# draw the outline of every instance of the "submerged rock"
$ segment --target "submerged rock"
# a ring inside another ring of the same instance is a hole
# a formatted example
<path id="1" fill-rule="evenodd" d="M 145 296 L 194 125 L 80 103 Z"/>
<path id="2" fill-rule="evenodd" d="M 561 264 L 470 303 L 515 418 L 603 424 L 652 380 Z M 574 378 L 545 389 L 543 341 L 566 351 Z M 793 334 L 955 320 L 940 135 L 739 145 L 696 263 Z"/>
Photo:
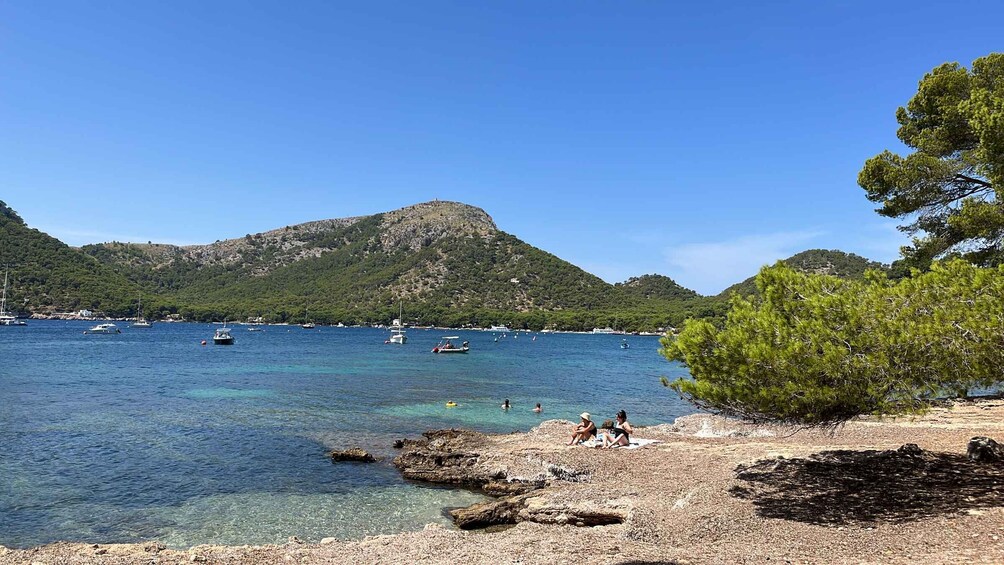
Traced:
<path id="1" fill-rule="evenodd" d="M 356 447 L 345 450 L 332 450 L 329 454 L 333 462 L 347 461 L 370 462 L 374 462 L 375 459 L 372 455 L 360 448 Z"/>
<path id="2" fill-rule="evenodd" d="M 967 449 L 967 455 L 969 460 L 975 462 L 997 462 L 1004 461 L 1004 447 L 991 438 L 982 436 L 977 436 L 970 439 Z"/>

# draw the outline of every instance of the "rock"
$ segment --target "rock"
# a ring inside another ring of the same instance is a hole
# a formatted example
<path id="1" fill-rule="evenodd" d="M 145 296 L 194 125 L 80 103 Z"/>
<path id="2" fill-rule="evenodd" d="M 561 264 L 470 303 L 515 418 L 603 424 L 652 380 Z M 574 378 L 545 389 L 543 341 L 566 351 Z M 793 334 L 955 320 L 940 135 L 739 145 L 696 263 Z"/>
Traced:
<path id="1" fill-rule="evenodd" d="M 490 480 L 481 487 L 488 494 L 494 496 L 498 496 L 522 494 L 544 487 L 543 482 L 534 482 L 518 480 L 509 481 L 503 480 Z"/>
<path id="2" fill-rule="evenodd" d="M 450 513 L 456 525 L 462 529 L 477 529 L 496 525 L 513 524 L 517 523 L 517 516 L 523 505 L 523 497 L 507 497 L 498 500 L 478 503 L 468 507 L 451 510 Z"/>
<path id="3" fill-rule="evenodd" d="M 333 537 L 326 537 L 322 539 L 318 542 L 322 545 L 326 545 L 335 543 L 338 541 L 337 538 Z"/>
<path id="4" fill-rule="evenodd" d="M 376 460 L 371 454 L 357 447 L 345 450 L 332 450 L 329 454 L 333 462 L 346 461 L 373 462 Z"/>
<path id="5" fill-rule="evenodd" d="M 395 440 L 393 444 L 393 448 L 398 449 L 400 449 L 404 447 L 404 443 L 405 443 L 403 439 L 397 439 L 399 440 Z"/>
<path id="6" fill-rule="evenodd" d="M 977 436 L 970 439 L 967 449 L 967 455 L 969 460 L 975 462 L 1001 462 L 1004 458 L 1004 448 L 991 438 L 982 436 Z"/>
<path id="7" fill-rule="evenodd" d="M 923 451 L 917 444 L 911 443 L 906 443 L 896 450 L 899 454 L 904 455 L 911 457 L 919 457 L 923 455 Z"/>
<path id="8" fill-rule="evenodd" d="M 489 471 L 477 465 L 480 459 L 479 449 L 487 443 L 486 435 L 476 432 L 452 429 L 426 432 L 424 440 L 405 440 L 402 454 L 394 459 L 394 464 L 405 478 L 445 484 L 456 484 L 480 487 L 496 477 Z"/>

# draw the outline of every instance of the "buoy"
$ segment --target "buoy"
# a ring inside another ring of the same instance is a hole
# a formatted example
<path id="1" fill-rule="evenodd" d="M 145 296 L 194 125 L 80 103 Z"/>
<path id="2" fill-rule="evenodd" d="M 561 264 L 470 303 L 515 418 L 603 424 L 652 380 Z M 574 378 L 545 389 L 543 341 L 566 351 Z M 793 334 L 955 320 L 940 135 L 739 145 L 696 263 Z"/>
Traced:
<path id="1" fill-rule="evenodd" d="M 206 340 L 202 340 L 201 343 L 202 346 L 208 345 L 207 344 Z"/>

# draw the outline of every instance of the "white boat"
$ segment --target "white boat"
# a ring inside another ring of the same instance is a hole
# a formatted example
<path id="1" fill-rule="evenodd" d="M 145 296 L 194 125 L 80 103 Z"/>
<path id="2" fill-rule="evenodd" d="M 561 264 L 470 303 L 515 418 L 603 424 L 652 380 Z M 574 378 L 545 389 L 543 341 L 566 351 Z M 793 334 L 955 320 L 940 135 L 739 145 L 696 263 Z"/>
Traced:
<path id="1" fill-rule="evenodd" d="M 114 323 L 102 323 L 88 329 L 83 332 L 85 334 L 117 334 L 121 333 L 121 332 Z"/>
<path id="2" fill-rule="evenodd" d="M 316 327 L 314 323 L 310 320 L 307 313 L 305 311 L 305 323 L 304 323 L 300 326 L 305 329 L 313 329 Z"/>
<path id="3" fill-rule="evenodd" d="M 257 326 L 251 326 L 250 328 L 249 326 L 247 331 L 252 332 L 260 332 L 264 331 L 263 329 Z"/>
<path id="4" fill-rule="evenodd" d="M 624 339 L 620 345 L 621 348 L 624 349 L 628 349 L 630 346 L 626 339 Z"/>
<path id="5" fill-rule="evenodd" d="M 442 338 L 442 341 L 431 351 L 434 353 L 468 353 L 469 349 L 469 342 L 464 341 L 460 347 L 455 346 L 452 340 L 458 340 L 460 336 L 446 336 Z"/>
<path id="6" fill-rule="evenodd" d="M 485 331 L 487 331 L 505 333 L 510 332 L 509 327 L 508 329 L 506 325 L 494 325 Z"/>
<path id="7" fill-rule="evenodd" d="M 226 322 L 224 322 L 224 327 L 216 329 L 213 338 L 214 345 L 233 345 L 235 341 L 231 333 L 230 329 L 226 327 Z"/>
<path id="8" fill-rule="evenodd" d="M 612 334 L 616 333 L 615 330 L 609 327 L 605 327 L 607 328 L 594 328 L 591 333 L 594 334 Z"/>
<path id="9" fill-rule="evenodd" d="M 0 300 L 0 326 L 23 326 L 27 325 L 25 321 L 20 320 L 6 309 L 6 295 L 8 279 L 8 273 L 5 269 L 4 287 L 3 288 L 2 300 Z"/>
<path id="10" fill-rule="evenodd" d="M 391 327 L 391 335 L 387 342 L 391 343 L 404 345 L 407 340 L 401 319 L 403 312 L 403 304 L 399 308 L 399 318 L 394 320 L 393 321 Z"/>
<path id="11" fill-rule="evenodd" d="M 138 302 L 137 316 L 135 321 L 131 325 L 130 327 L 135 328 L 148 328 L 152 327 L 152 323 L 145 319 L 142 314 L 142 308 L 141 297 Z"/>

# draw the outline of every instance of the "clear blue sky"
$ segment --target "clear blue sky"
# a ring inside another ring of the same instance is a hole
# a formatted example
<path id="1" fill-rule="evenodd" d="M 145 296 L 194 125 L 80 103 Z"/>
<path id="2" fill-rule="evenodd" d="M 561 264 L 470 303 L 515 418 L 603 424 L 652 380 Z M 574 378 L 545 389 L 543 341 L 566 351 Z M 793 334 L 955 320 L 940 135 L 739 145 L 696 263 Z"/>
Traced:
<path id="1" fill-rule="evenodd" d="M 663 273 L 700 292 L 713 293 L 755 272 L 758 266 L 812 247 L 838 248 L 883 261 L 893 260 L 906 239 L 875 213 L 855 180 L 864 160 L 886 148 L 900 151 L 893 112 L 910 98 L 923 74 L 944 61 L 970 62 L 1001 47 L 1004 4 L 998 2 L 381 2 L 65 1 L 0 1 L 0 196 L 34 226 L 74 245 L 110 240 L 205 243 L 310 220 L 376 213 L 436 198 L 461 201 L 484 208 L 502 229 L 613 282 L 644 273 Z"/>

